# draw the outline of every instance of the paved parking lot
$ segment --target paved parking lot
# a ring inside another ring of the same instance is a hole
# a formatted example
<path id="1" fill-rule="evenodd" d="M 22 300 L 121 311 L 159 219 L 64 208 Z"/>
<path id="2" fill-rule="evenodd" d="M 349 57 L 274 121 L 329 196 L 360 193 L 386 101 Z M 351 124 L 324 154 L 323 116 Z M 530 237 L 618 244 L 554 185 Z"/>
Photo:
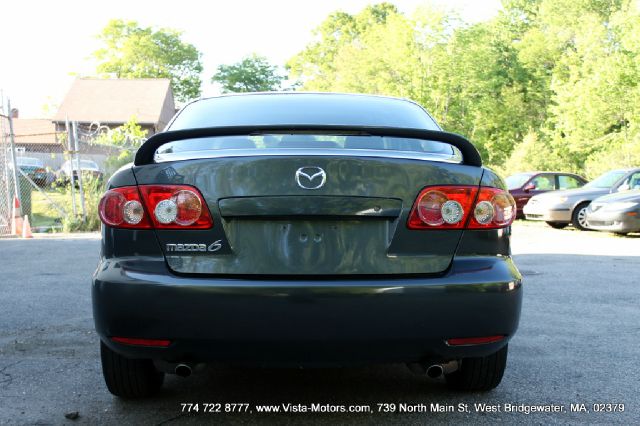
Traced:
<path id="1" fill-rule="evenodd" d="M 502 384 L 493 392 L 460 394 L 448 391 L 443 384 L 410 374 L 404 365 L 378 366 L 364 368 L 311 370 L 212 368 L 187 379 L 169 376 L 160 395 L 146 401 L 122 401 L 111 396 L 102 383 L 96 334 L 92 323 L 89 280 L 98 257 L 99 241 L 95 234 L 67 239 L 0 240 L 0 424 L 192 424 L 208 422 L 252 423 L 258 420 L 273 423 L 328 422 L 373 423 L 537 423 L 563 423 L 638 424 L 640 420 L 640 371 L 638 367 L 640 327 L 640 237 L 615 237 L 599 233 L 549 229 L 542 224 L 515 224 L 513 246 L 517 264 L 525 276 L 525 298 L 519 332 L 510 344 L 508 367 Z M 181 403 L 306 404 L 371 405 L 373 414 L 225 414 L 181 413 Z M 528 405 L 560 404 L 566 410 L 561 413 L 476 413 L 474 403 Z M 428 412 L 377 414 L 377 403 L 424 404 Z M 624 413 L 594 412 L 594 408 L 610 408 L 597 403 L 624 404 Z M 431 404 L 454 405 L 455 413 L 432 413 Z M 570 403 L 583 404 L 589 412 L 570 412 Z M 76 420 L 65 419 L 65 413 L 79 412 Z M 458 412 L 458 404 L 468 404 L 469 411 Z"/>

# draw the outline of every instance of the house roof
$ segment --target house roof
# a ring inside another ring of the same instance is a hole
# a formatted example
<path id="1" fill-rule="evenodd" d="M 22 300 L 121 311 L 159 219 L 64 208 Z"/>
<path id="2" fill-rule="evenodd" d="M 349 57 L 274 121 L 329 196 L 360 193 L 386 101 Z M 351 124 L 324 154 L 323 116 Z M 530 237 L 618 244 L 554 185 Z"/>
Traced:
<path id="1" fill-rule="evenodd" d="M 16 144 L 59 144 L 56 138 L 56 133 L 55 124 L 49 119 L 26 119 L 18 118 L 13 120 L 13 127 Z"/>
<path id="2" fill-rule="evenodd" d="M 170 103 L 173 104 L 173 96 L 170 86 L 170 80 L 162 78 L 156 79 L 113 79 L 77 78 L 72 85 L 54 118 L 53 122 L 64 122 L 67 117 L 70 121 L 85 122 L 98 122 L 102 124 L 116 124 L 128 122 L 134 116 L 139 124 L 159 124 L 165 100 L 170 97 Z"/>

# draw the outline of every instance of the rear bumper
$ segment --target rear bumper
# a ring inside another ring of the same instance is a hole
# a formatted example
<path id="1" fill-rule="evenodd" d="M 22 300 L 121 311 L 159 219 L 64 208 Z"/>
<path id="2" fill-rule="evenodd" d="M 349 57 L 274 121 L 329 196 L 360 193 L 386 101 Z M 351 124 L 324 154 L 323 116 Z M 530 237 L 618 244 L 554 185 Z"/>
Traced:
<path id="1" fill-rule="evenodd" d="M 160 359 L 167 361 L 215 361 L 236 363 L 301 365 L 326 364 L 338 365 L 374 362 L 411 362 L 423 360 L 445 360 L 490 354 L 503 346 L 517 329 L 522 301 L 521 277 L 510 257 L 457 257 L 446 276 L 434 278 L 386 278 L 347 280 L 248 280 L 175 276 L 169 271 L 161 258 L 124 258 L 102 259 L 93 279 L 93 301 L 95 325 L 102 340 L 114 350 L 126 356 Z M 132 347 L 110 341 L 112 336 L 172 340 L 168 348 Z M 505 334 L 505 340 L 495 343 L 471 346 L 447 346 L 445 339 L 460 337 L 476 337 Z"/>

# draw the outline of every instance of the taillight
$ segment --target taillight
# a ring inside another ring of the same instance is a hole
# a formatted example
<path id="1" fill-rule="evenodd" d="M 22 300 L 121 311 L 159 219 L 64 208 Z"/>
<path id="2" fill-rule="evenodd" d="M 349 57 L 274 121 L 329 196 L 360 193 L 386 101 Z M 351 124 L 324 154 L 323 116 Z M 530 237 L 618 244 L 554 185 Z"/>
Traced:
<path id="1" fill-rule="evenodd" d="M 490 187 L 481 187 L 476 201 L 474 210 L 467 228 L 470 229 L 492 229 L 505 227 L 511 224 L 515 218 L 516 214 L 516 206 L 515 201 L 512 196 L 508 192 L 501 189 Z"/>
<path id="2" fill-rule="evenodd" d="M 150 228 L 151 225 L 142 205 L 139 193 L 135 186 L 116 188 L 107 191 L 100 200 L 98 211 L 102 222 L 112 227 L 123 228 L 135 228 L 139 229 Z"/>
<path id="3" fill-rule="evenodd" d="M 100 202 L 99 209 L 100 218 L 107 225 L 120 228 L 145 228 L 170 229 L 209 229 L 213 224 L 212 218 L 201 194 L 196 188 L 185 185 L 141 185 L 137 187 L 133 186 L 117 188 L 107 191 Z"/>
<path id="4" fill-rule="evenodd" d="M 430 229 L 434 228 L 443 229 L 459 229 L 464 227 L 467 218 L 472 204 L 477 193 L 478 188 L 474 186 L 435 186 L 423 189 L 418 196 L 409 217 L 408 225 L 410 229 Z"/>
<path id="5" fill-rule="evenodd" d="M 196 188 L 184 185 L 140 185 L 139 188 L 146 207 L 150 215 L 154 227 L 160 229 L 181 229 L 185 228 L 194 229 L 207 229 L 211 227 L 213 223 L 210 213 L 202 196 Z"/>
<path id="6" fill-rule="evenodd" d="M 515 201 L 508 192 L 497 188 L 485 187 L 449 185 L 451 186 L 434 186 L 423 189 L 418 196 L 411 211 L 407 225 L 409 229 L 490 229 L 506 227 L 512 223 L 515 218 Z"/>

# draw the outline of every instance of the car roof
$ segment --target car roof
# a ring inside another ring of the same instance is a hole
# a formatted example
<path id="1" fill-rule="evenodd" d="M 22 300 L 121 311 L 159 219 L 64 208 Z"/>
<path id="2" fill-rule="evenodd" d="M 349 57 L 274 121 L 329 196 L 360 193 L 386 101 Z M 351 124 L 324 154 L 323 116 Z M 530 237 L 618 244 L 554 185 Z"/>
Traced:
<path id="1" fill-rule="evenodd" d="M 441 130 L 431 116 L 417 103 L 405 99 L 375 95 L 334 93 L 284 92 L 264 92 L 226 95 L 202 99 L 187 104 L 174 118 L 168 126 L 166 130 L 179 130 L 197 128 L 231 126 L 280 125 L 334 125 L 375 126 L 437 130 Z"/>

